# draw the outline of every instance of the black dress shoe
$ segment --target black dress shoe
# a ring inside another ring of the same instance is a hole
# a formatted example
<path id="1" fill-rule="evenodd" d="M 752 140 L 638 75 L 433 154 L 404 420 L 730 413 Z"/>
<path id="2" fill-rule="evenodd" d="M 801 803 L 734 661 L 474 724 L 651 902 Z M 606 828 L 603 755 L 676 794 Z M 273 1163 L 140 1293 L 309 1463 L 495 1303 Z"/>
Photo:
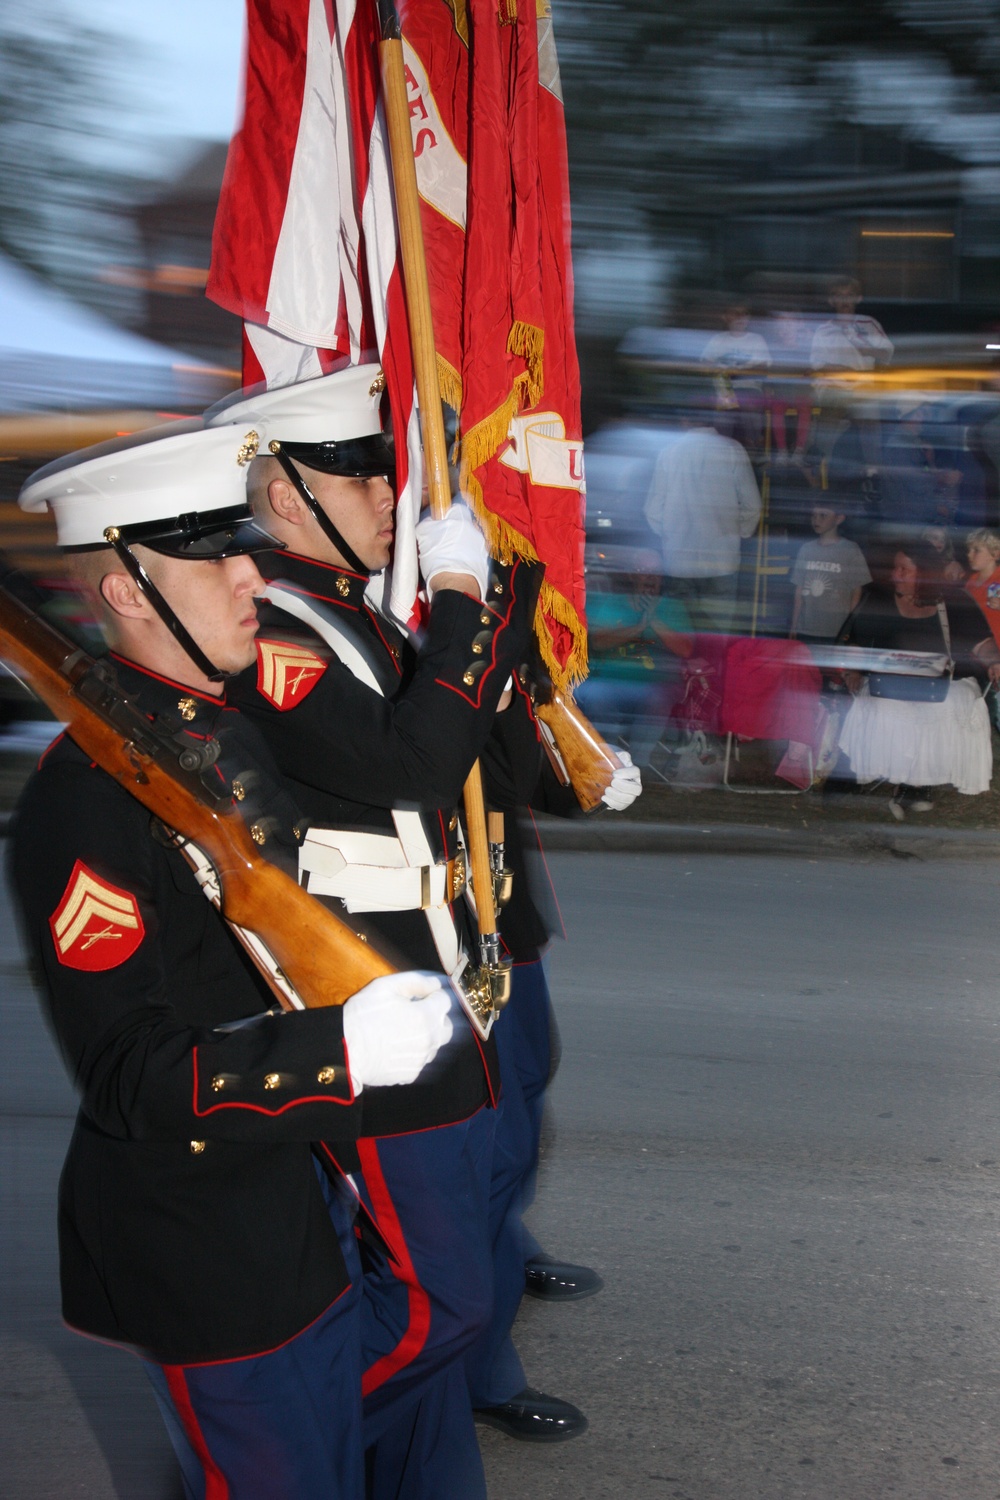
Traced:
<path id="1" fill-rule="evenodd" d="M 592 1268 L 561 1262 L 544 1255 L 537 1255 L 525 1263 L 525 1290 L 528 1294 L 549 1301 L 564 1301 L 577 1300 L 591 1296 L 600 1291 L 604 1284 L 602 1279 Z"/>
<path id="2" fill-rule="evenodd" d="M 587 1430 L 588 1421 L 581 1411 L 570 1403 L 527 1387 L 511 1400 L 498 1405 L 474 1410 L 475 1421 L 494 1427 L 515 1439 L 540 1442 L 554 1442 L 578 1436 Z"/>

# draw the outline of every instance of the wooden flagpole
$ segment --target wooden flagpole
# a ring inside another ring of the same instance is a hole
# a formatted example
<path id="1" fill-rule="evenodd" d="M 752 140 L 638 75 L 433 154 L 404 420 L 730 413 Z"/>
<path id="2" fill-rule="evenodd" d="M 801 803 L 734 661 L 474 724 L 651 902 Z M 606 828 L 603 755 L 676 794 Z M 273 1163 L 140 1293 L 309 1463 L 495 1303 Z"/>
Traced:
<path id="1" fill-rule="evenodd" d="M 437 368 L 431 303 L 406 89 L 401 31 L 393 0 L 377 0 L 381 39 L 380 47 L 383 99 L 387 125 L 406 299 L 431 513 L 439 519 L 449 511 L 451 500 L 446 441 Z M 465 816 L 483 964 L 495 970 L 499 967 L 500 953 L 480 763 L 475 762 L 464 788 Z"/>

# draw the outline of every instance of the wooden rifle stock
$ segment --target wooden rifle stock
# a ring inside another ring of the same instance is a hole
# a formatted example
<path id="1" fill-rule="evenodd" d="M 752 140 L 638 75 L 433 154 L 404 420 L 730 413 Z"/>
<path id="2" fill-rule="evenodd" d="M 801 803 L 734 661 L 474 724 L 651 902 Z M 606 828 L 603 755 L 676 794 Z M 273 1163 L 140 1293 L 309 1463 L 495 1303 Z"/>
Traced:
<path id="1" fill-rule="evenodd" d="M 0 586 L 0 656 L 17 668 L 82 750 L 164 824 L 198 846 L 211 859 L 220 880 L 223 916 L 258 935 L 307 1008 L 341 1004 L 374 978 L 393 972 L 393 966 L 284 872 L 261 856 L 228 798 L 208 790 L 197 768 L 185 767 L 185 747 L 156 731 L 139 709 L 120 693 L 111 673 L 8 591 Z"/>
<path id="2" fill-rule="evenodd" d="M 621 766 L 621 761 L 601 737 L 571 697 L 553 686 L 549 701 L 535 703 L 535 715 L 551 737 L 564 773 L 560 778 L 571 785 L 584 811 L 591 811 L 600 804 L 603 794 L 610 785 L 614 770 Z"/>

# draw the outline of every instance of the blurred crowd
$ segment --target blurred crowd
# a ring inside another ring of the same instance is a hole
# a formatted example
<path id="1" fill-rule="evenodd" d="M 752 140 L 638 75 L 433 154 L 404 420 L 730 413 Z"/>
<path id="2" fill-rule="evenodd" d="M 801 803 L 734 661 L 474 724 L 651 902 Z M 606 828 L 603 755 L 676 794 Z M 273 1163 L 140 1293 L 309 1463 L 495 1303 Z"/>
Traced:
<path id="1" fill-rule="evenodd" d="M 758 319 L 740 299 L 727 303 L 719 332 L 705 335 L 697 364 L 675 365 L 636 418 L 602 428 L 588 440 L 588 585 L 591 675 L 578 696 L 599 729 L 627 747 L 647 774 L 676 782 L 730 779 L 730 760 L 742 741 L 761 739 L 777 742 L 776 775 L 797 788 L 824 782 L 842 789 L 886 784 L 893 817 L 930 809 L 936 786 L 976 795 L 989 789 L 992 773 L 991 719 L 1000 675 L 1000 397 L 987 390 L 937 390 L 946 384 L 892 370 L 893 345 L 880 323 L 860 310 L 860 287 L 842 276 L 828 285 L 829 315 L 778 310 Z"/>

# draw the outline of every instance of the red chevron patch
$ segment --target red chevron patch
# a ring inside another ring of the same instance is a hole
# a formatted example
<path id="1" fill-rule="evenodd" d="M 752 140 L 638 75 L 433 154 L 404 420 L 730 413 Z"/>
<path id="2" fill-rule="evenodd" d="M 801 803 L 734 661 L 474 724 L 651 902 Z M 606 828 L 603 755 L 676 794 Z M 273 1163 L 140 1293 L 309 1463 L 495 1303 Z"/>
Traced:
<path id="1" fill-rule="evenodd" d="M 257 690 L 280 711 L 293 708 L 304 699 L 320 679 L 327 667 L 327 662 L 309 649 L 288 643 L 257 639 L 256 643 L 258 658 Z"/>
<path id="2" fill-rule="evenodd" d="M 57 957 L 63 965 L 81 970 L 95 972 L 111 969 L 125 962 L 140 946 L 145 935 L 144 924 L 135 897 L 100 878 L 78 860 L 75 865 L 61 902 L 48 921 Z"/>

